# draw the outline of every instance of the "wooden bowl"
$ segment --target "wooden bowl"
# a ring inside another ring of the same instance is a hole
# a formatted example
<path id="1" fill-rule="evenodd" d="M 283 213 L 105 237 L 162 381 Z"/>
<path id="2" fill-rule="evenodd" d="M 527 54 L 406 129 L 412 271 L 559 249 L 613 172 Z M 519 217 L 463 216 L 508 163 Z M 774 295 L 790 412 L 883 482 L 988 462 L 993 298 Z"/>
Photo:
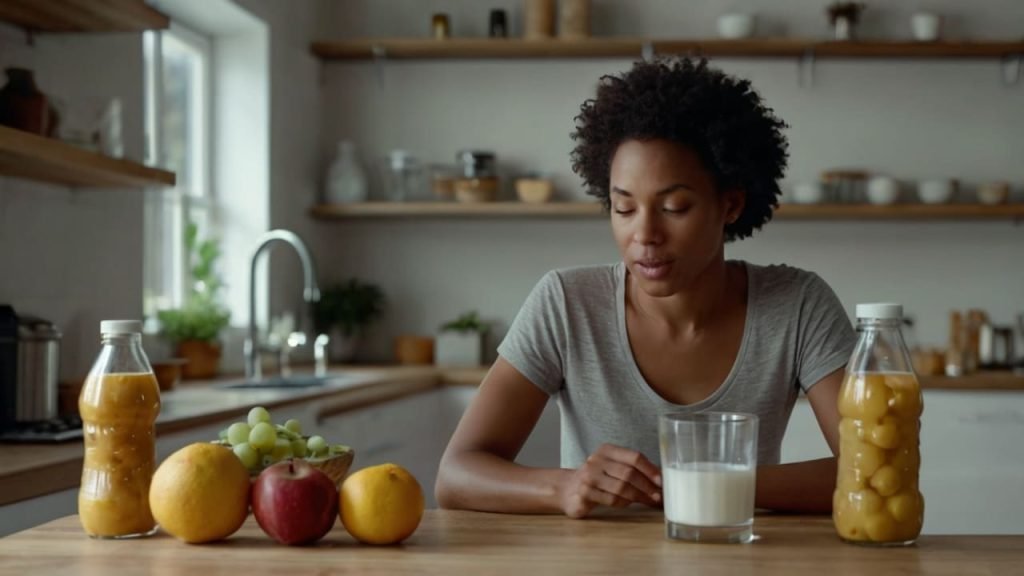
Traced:
<path id="1" fill-rule="evenodd" d="M 309 463 L 323 472 L 334 482 L 336 486 L 340 486 L 350 469 L 354 459 L 354 451 L 350 448 L 348 451 L 322 459 L 307 460 Z"/>
<path id="2" fill-rule="evenodd" d="M 521 178 L 516 181 L 515 185 L 518 198 L 523 202 L 528 203 L 546 203 L 551 199 L 553 192 L 553 184 L 550 179 L 540 178 Z"/>
<path id="3" fill-rule="evenodd" d="M 345 478 L 354 460 L 354 450 L 347 446 L 344 452 L 334 454 L 324 458 L 314 459 L 304 459 L 315 468 L 324 473 L 339 487 Z M 255 480 L 265 468 L 260 468 L 262 469 L 249 471 L 251 480 Z M 221 440 L 216 440 L 211 443 L 231 449 L 230 445 L 227 441 Z"/>

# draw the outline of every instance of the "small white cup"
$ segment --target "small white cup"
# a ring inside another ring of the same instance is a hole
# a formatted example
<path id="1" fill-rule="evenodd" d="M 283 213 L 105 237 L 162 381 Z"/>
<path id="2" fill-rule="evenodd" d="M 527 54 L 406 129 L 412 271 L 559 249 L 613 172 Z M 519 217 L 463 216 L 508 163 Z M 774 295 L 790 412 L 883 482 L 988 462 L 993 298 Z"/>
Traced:
<path id="1" fill-rule="evenodd" d="M 722 15 L 718 18 L 717 27 L 720 37 L 727 39 L 736 39 L 747 38 L 753 36 L 756 25 L 756 16 L 752 14 L 742 13 L 731 13 Z"/>
<path id="2" fill-rule="evenodd" d="M 925 42 L 934 41 L 938 40 L 941 32 L 943 17 L 937 14 L 928 12 L 919 12 L 912 15 L 911 20 L 911 29 L 915 40 Z"/>
<path id="3" fill-rule="evenodd" d="M 866 194 L 869 202 L 878 205 L 887 205 L 895 203 L 899 197 L 899 182 L 893 178 L 886 176 L 877 176 L 870 179 L 867 186 Z"/>

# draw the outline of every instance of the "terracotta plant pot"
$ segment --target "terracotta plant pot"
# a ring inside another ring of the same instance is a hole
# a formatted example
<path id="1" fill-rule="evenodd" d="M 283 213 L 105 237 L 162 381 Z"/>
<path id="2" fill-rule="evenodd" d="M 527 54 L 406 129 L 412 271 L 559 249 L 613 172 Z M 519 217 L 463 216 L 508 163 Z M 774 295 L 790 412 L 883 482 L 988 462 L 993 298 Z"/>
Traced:
<path id="1" fill-rule="evenodd" d="M 182 378 L 187 379 L 212 378 L 218 373 L 221 350 L 219 343 L 206 341 L 188 340 L 179 343 L 177 347 L 177 356 L 188 361 L 182 368 Z"/>

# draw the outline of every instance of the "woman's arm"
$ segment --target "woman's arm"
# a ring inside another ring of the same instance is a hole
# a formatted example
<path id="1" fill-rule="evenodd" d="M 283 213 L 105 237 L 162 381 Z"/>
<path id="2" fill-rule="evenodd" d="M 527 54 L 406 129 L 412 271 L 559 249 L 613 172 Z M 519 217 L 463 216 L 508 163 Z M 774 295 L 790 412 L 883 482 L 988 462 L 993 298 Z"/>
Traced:
<path id="1" fill-rule="evenodd" d="M 536 387 L 507 361 L 499 357 L 481 385 L 478 393 L 462 418 L 441 460 L 435 494 L 440 507 L 511 513 L 564 513 L 573 517 L 584 517 L 597 505 L 624 506 L 637 502 L 653 505 L 660 501 L 659 474 L 657 468 L 638 452 L 614 446 L 603 446 L 578 470 L 533 468 L 515 464 L 514 460 L 536 424 L 548 400 L 548 395 Z"/>
<path id="2" fill-rule="evenodd" d="M 832 511 L 832 498 L 836 480 L 836 457 L 795 463 L 760 466 L 757 472 L 756 507 L 791 512 L 827 513 Z M 838 454 L 838 432 L 839 416 L 837 404 L 839 390 L 845 374 L 842 367 L 828 375 L 811 388 L 807 396 L 823 434 L 833 454 Z"/>

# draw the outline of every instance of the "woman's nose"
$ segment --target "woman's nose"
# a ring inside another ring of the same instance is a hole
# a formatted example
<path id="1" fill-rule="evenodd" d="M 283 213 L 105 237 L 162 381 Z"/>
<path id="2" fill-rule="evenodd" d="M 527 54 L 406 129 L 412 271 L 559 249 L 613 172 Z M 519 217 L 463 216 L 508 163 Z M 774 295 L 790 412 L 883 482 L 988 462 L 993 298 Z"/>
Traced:
<path id="1" fill-rule="evenodd" d="M 660 244 L 663 240 L 663 233 L 661 229 L 661 224 L 658 215 L 648 210 L 639 210 L 634 221 L 635 228 L 633 235 L 634 242 L 638 244 L 645 245 Z"/>

